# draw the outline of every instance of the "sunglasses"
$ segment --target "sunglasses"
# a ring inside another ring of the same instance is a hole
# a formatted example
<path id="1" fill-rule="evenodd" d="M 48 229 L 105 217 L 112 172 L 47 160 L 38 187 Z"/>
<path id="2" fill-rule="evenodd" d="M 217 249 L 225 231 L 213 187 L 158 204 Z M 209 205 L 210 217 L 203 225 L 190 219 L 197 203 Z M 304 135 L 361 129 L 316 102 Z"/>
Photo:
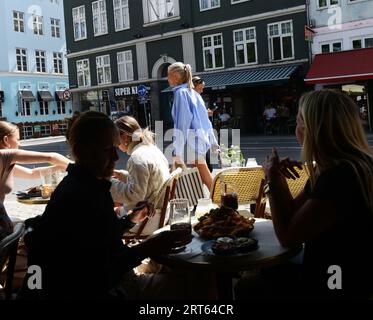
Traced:
<path id="1" fill-rule="evenodd" d="M 196 79 L 198 80 L 194 80 L 193 83 L 196 84 L 200 84 L 204 83 L 204 80 L 202 79 Z"/>

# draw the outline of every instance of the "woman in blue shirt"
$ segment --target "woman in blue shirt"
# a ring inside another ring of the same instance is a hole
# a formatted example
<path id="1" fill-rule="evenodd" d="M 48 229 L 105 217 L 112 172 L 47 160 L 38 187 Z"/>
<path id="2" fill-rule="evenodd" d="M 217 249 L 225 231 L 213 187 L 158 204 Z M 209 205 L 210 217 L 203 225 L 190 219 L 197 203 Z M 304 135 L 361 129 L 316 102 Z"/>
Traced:
<path id="1" fill-rule="evenodd" d="M 206 162 L 206 156 L 209 150 L 217 151 L 219 147 L 210 121 L 209 121 L 204 102 L 200 94 L 193 90 L 192 73 L 190 65 L 179 62 L 177 62 L 169 66 L 168 71 L 168 78 L 169 84 L 173 87 L 174 99 L 172 110 L 172 115 L 174 122 L 174 130 L 173 139 L 174 151 L 173 153 L 175 166 L 184 166 L 184 149 L 187 145 L 187 163 L 197 167 L 200 173 L 203 183 L 210 189 L 212 184 L 213 178 Z"/>

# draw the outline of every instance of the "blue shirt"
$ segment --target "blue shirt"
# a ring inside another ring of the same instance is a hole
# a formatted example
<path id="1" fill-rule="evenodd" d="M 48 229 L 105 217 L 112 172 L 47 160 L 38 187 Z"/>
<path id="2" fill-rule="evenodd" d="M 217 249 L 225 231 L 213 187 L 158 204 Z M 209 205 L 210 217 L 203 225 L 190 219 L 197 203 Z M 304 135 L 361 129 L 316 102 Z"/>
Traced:
<path id="1" fill-rule="evenodd" d="M 213 131 L 212 125 L 208 117 L 207 111 L 203 100 L 200 94 L 193 89 L 189 89 L 187 84 L 183 84 L 173 88 L 174 96 L 174 100 L 172 110 L 172 115 L 174 123 L 173 143 L 174 149 L 174 156 L 182 156 L 184 152 L 184 148 L 186 143 L 199 155 L 205 156 L 210 147 L 218 144 Z"/>

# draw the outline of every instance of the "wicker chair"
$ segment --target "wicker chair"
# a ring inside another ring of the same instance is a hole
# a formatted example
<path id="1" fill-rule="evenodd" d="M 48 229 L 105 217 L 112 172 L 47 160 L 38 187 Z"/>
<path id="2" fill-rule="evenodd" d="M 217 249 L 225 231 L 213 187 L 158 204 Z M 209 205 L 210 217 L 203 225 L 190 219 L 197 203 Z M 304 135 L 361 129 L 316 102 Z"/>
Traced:
<path id="1" fill-rule="evenodd" d="M 4 298 L 7 300 L 11 299 L 12 293 L 12 289 L 14 272 L 16 260 L 18 245 L 19 241 L 22 236 L 24 232 L 24 223 L 18 223 L 14 228 L 13 233 L 4 238 L 0 243 L 0 272 L 6 266 L 7 270 L 6 271 L 6 277 L 4 286 L 3 290 L 4 294 Z M 1 289 L 0 291 L 0 297 L 1 295 Z"/>
<path id="2" fill-rule="evenodd" d="M 288 186 L 292 196 L 294 198 L 302 192 L 305 186 L 305 185 L 309 178 L 309 175 L 306 166 L 303 166 L 303 168 L 304 169 L 300 170 L 297 168 L 295 168 L 300 177 L 295 180 L 290 179 L 286 179 Z"/>
<path id="3" fill-rule="evenodd" d="M 222 174 L 224 174 L 224 179 L 228 182 L 234 182 L 237 187 L 238 199 L 238 204 L 255 204 L 255 217 L 263 217 L 265 206 L 265 198 L 263 197 L 264 175 L 263 167 L 259 166 L 248 168 L 249 167 L 226 168 L 219 172 L 214 178 L 210 194 L 213 203 L 220 204 L 221 198 L 221 192 L 220 183 Z"/>
<path id="4" fill-rule="evenodd" d="M 154 200 L 154 205 L 156 212 L 152 217 L 146 219 L 124 234 L 123 238 L 127 244 L 129 242 L 132 240 L 136 240 L 145 239 L 158 229 L 164 227 L 166 220 L 166 216 L 169 200 L 173 198 L 175 191 L 176 180 L 178 176 L 183 170 L 179 168 L 172 172 L 170 176 L 163 184 L 158 194 L 158 198 Z"/>

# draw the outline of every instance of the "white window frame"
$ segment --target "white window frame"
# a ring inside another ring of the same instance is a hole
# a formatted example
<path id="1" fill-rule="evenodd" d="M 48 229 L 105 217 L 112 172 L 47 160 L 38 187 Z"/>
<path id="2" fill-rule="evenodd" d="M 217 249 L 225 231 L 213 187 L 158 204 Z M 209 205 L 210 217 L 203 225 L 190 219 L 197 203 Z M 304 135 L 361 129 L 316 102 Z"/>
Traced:
<path id="1" fill-rule="evenodd" d="M 45 116 L 45 115 L 49 115 L 49 102 L 47 101 L 39 101 L 39 107 L 40 115 Z"/>
<path id="2" fill-rule="evenodd" d="M 365 45 L 365 40 L 368 39 L 373 38 L 373 34 L 369 34 L 371 35 L 362 35 L 364 36 L 355 37 L 351 38 L 351 49 L 355 49 L 353 47 L 353 41 L 360 40 L 362 45 L 361 47 L 362 49 L 364 48 L 368 48 Z"/>
<path id="3" fill-rule="evenodd" d="M 35 51 L 35 64 L 36 72 L 39 73 L 46 73 L 47 68 L 46 67 L 46 53 L 44 50 L 40 50 L 38 49 L 36 50 Z M 38 69 L 38 63 L 40 67 L 39 71 Z"/>
<path id="4" fill-rule="evenodd" d="M 58 124 L 58 129 L 59 127 L 60 134 L 66 134 L 66 132 L 68 128 L 67 124 L 65 123 L 60 124 L 62 123 Z"/>
<path id="5" fill-rule="evenodd" d="M 17 71 L 20 72 L 27 72 L 28 70 L 28 66 L 27 49 L 25 48 L 16 48 L 16 59 Z M 18 69 L 18 64 L 17 57 L 20 56 L 21 66 L 22 71 Z M 17 50 L 20 50 L 20 52 L 18 55 Z M 22 52 L 23 51 L 25 52 Z"/>
<path id="6" fill-rule="evenodd" d="M 225 67 L 224 50 L 224 44 L 223 33 L 216 33 L 218 34 L 207 35 L 202 37 L 202 51 L 203 55 L 204 69 L 207 70 L 211 70 L 222 69 Z M 213 58 L 213 65 L 210 69 L 206 67 L 205 50 L 206 52 L 208 50 L 212 50 L 214 51 Z M 222 62 L 224 64 L 220 67 L 216 67 L 215 49 L 217 49 L 218 48 L 222 48 Z M 221 43 L 222 44 L 214 46 L 214 37 L 216 36 L 220 36 L 221 38 Z M 207 38 L 211 38 L 211 46 L 207 47 L 204 47 L 204 39 L 206 39 Z"/>
<path id="7" fill-rule="evenodd" d="M 82 6 L 76 7 L 72 9 L 73 24 L 73 28 L 74 40 L 77 41 L 87 39 L 87 29 L 85 11 L 85 7 L 83 4 Z M 78 37 L 76 32 L 75 25 L 78 25 Z"/>
<path id="8" fill-rule="evenodd" d="M 60 52 L 53 52 L 53 73 L 58 74 L 62 74 L 64 73 L 63 62 L 63 54 Z"/>
<path id="9" fill-rule="evenodd" d="M 51 36 L 57 38 L 61 38 L 61 20 L 56 18 L 50 18 L 51 30 Z"/>
<path id="10" fill-rule="evenodd" d="M 125 82 L 134 80 L 133 59 L 132 53 L 131 49 L 126 51 L 118 52 L 117 55 L 118 76 L 118 81 L 121 82 Z M 126 59 L 126 56 L 130 56 L 130 59 Z"/>
<path id="11" fill-rule="evenodd" d="M 294 33 L 293 20 L 287 20 L 285 21 L 281 21 L 274 23 L 268 24 L 267 27 L 268 42 L 269 50 L 269 57 L 271 62 L 278 61 L 282 61 L 293 60 L 295 57 L 294 35 Z M 284 58 L 283 45 L 283 41 L 281 40 L 285 37 L 291 36 L 292 46 L 292 56 L 290 57 Z M 273 46 L 271 42 L 272 38 L 280 37 L 281 59 L 276 60 L 274 59 L 274 55 Z M 282 31 L 282 24 L 286 24 L 284 23 L 291 23 L 291 28 L 292 32 L 283 34 Z M 278 26 L 279 35 L 270 35 L 270 27 L 276 25 Z"/>
<path id="12" fill-rule="evenodd" d="M 128 1 L 130 0 L 113 0 L 113 4 L 114 24 L 115 30 L 116 32 L 129 29 L 130 27 L 130 23 L 129 6 Z M 119 5 L 116 6 L 116 1 L 119 1 Z"/>
<path id="13" fill-rule="evenodd" d="M 233 31 L 233 41 L 234 49 L 235 65 L 237 66 L 250 65 L 257 64 L 258 62 L 257 48 L 256 27 L 248 27 L 250 28 L 238 29 Z M 246 32 L 249 30 L 254 30 L 254 34 L 255 38 L 247 40 L 248 39 L 244 39 L 241 41 L 236 41 L 235 33 L 238 32 L 243 32 L 243 35 L 246 36 Z M 248 62 L 247 44 L 249 43 L 254 43 L 255 45 L 255 58 L 256 58 L 255 62 Z M 246 61 L 242 64 L 238 64 L 237 59 L 237 50 L 236 46 L 241 44 L 244 45 L 244 59 Z"/>
<path id="14" fill-rule="evenodd" d="M 99 36 L 104 35 L 108 33 L 107 15 L 106 6 L 106 1 L 104 0 L 98 0 L 93 2 L 92 3 L 92 17 L 94 36 Z M 96 4 L 97 5 L 97 9 L 95 9 Z"/>
<path id="15" fill-rule="evenodd" d="M 91 86 L 91 82 L 90 65 L 89 59 L 82 59 L 76 61 L 77 78 L 78 86 L 81 87 L 87 87 Z M 79 84 L 79 77 L 80 73 L 83 77 L 83 81 L 84 80 L 83 84 Z M 83 65 L 86 63 L 86 66 Z"/>
<path id="16" fill-rule="evenodd" d="M 326 0 L 326 6 L 322 6 L 322 8 L 319 3 L 319 0 L 316 0 L 316 5 L 318 10 L 323 10 L 329 8 L 336 7 L 340 5 L 340 0 L 336 0 L 339 2 L 336 4 L 331 4 L 331 0 Z"/>
<path id="17" fill-rule="evenodd" d="M 333 45 L 337 43 L 340 43 L 341 45 L 341 51 L 343 51 L 343 40 L 341 39 L 336 39 L 336 40 L 324 42 L 321 42 L 319 43 L 320 47 L 320 53 L 324 53 L 322 51 L 322 46 L 327 45 L 329 45 L 329 53 L 336 52 L 340 52 L 338 51 L 333 51 L 332 48 L 333 50 Z"/>
<path id="18" fill-rule="evenodd" d="M 24 19 L 25 15 L 24 12 L 19 11 L 15 10 L 13 10 L 13 30 L 16 32 L 20 32 L 24 33 L 25 32 L 25 28 Z M 17 16 L 18 17 L 14 17 L 15 13 Z M 17 29 L 19 30 L 16 30 Z"/>
<path id="19" fill-rule="evenodd" d="M 36 35 L 42 35 L 44 34 L 43 27 L 43 16 L 33 14 L 32 16 L 33 24 L 33 33 Z"/>
<path id="20" fill-rule="evenodd" d="M 252 1 L 250 0 L 231 0 L 231 3 L 232 5 L 245 2 Z"/>
<path id="21" fill-rule="evenodd" d="M 40 132 L 41 136 L 50 136 L 51 134 L 51 126 L 49 125 L 41 125 L 40 128 Z"/>
<path id="22" fill-rule="evenodd" d="M 221 6 L 220 0 L 205 0 L 207 1 L 208 1 L 208 6 L 206 8 L 202 8 L 202 3 L 204 0 L 199 0 L 200 12 L 201 10 L 201 12 L 210 10 L 220 8 Z M 218 4 L 214 6 L 212 6 L 212 2 L 214 1 L 218 1 Z"/>
<path id="23" fill-rule="evenodd" d="M 21 115 L 27 117 L 31 116 L 31 102 L 22 100 L 22 108 Z"/>
<path id="24" fill-rule="evenodd" d="M 151 18 L 149 8 L 149 1 L 156 1 L 158 4 L 158 9 L 159 7 L 159 1 L 165 2 L 165 5 L 167 0 L 142 0 L 143 6 L 143 10 L 144 24 L 148 24 L 159 23 L 160 21 L 169 20 L 173 20 L 178 19 L 180 18 L 179 1 L 180 0 L 172 0 L 173 2 L 173 8 L 174 14 L 171 16 L 167 16 L 169 15 L 165 14 L 165 17 L 158 17 L 158 19 L 155 19 L 151 20 Z M 165 8 L 166 14 L 167 7 Z"/>
<path id="25" fill-rule="evenodd" d="M 96 56 L 96 65 L 97 79 L 97 83 L 100 85 L 106 84 L 110 84 L 112 80 L 111 74 L 110 55 L 104 55 L 100 56 Z M 100 74 L 102 74 L 102 78 L 101 80 Z"/>
<path id="26" fill-rule="evenodd" d="M 57 101 L 57 114 L 66 114 L 66 101 Z"/>
<path id="27" fill-rule="evenodd" d="M 25 139 L 30 138 L 32 138 L 34 133 L 33 126 L 23 126 L 22 129 L 23 138 Z"/>

